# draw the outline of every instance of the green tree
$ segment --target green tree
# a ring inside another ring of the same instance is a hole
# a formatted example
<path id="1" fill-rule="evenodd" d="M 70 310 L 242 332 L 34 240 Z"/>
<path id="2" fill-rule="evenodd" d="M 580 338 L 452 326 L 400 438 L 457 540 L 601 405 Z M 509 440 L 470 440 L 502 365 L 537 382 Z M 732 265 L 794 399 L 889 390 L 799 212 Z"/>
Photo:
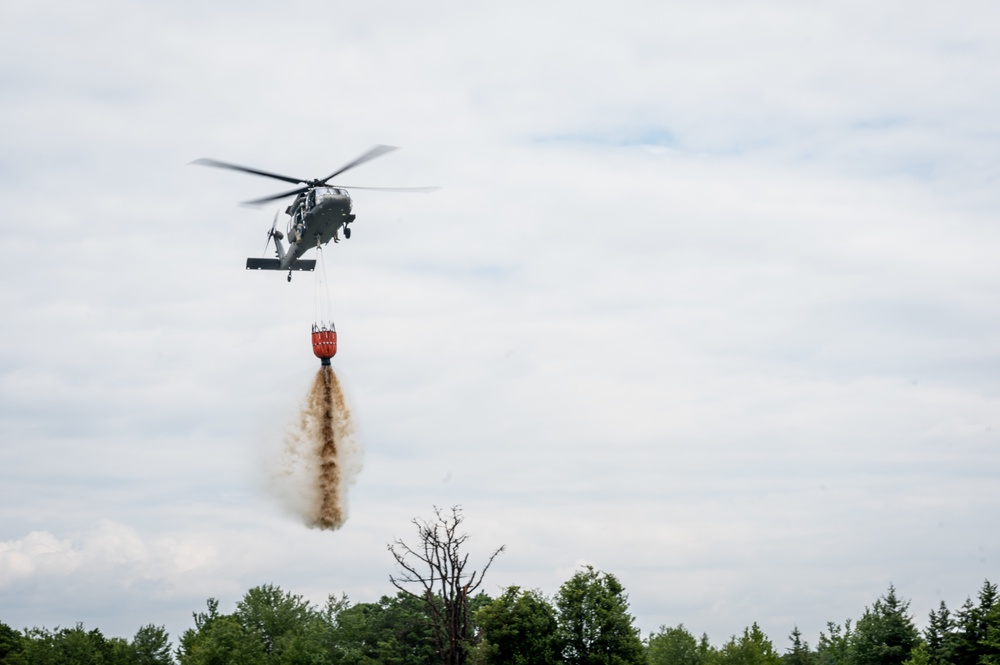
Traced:
<path id="1" fill-rule="evenodd" d="M 249 665 L 271 663 L 321 663 L 329 661 L 327 634 L 329 627 L 322 614 L 299 596 L 287 593 L 272 584 L 249 589 L 231 616 L 218 613 L 218 600 L 208 599 L 206 612 L 194 614 L 195 628 L 189 629 L 182 635 L 177 651 L 177 658 L 181 665 L 219 665 L 230 664 Z"/>
<path id="2" fill-rule="evenodd" d="M 105 638 L 99 629 L 85 630 L 82 623 L 78 623 L 75 627 L 51 630 L 43 628 L 33 628 L 25 631 L 21 653 L 11 658 L 11 662 L 24 663 L 34 665 L 78 665 L 127 665 L 132 662 L 131 651 L 127 642 L 120 638 Z"/>
<path id="3" fill-rule="evenodd" d="M 929 665 L 949 665 L 953 662 L 953 658 L 956 647 L 956 637 L 954 621 L 944 601 L 941 601 L 938 611 L 930 611 L 928 624 L 924 631 L 923 637 Z"/>
<path id="4" fill-rule="evenodd" d="M 251 636 L 246 636 L 238 621 L 232 615 L 223 615 L 218 612 L 218 601 L 211 597 L 207 602 L 207 612 L 193 613 L 195 628 L 186 630 L 181 636 L 176 654 L 178 662 L 182 665 L 263 665 L 266 661 L 263 645 Z"/>
<path id="5" fill-rule="evenodd" d="M 23 649 L 24 636 L 20 632 L 4 623 L 0 621 L 0 663 L 14 663 L 17 655 L 21 653 Z"/>
<path id="6" fill-rule="evenodd" d="M 351 606 L 346 597 L 329 599 L 325 610 L 326 620 L 331 628 L 328 644 L 335 663 L 346 665 L 436 665 L 440 660 L 432 625 L 422 600 L 400 592 L 395 596 L 383 596 L 377 603 L 361 603 Z"/>
<path id="7" fill-rule="evenodd" d="M 833 622 L 827 622 L 827 633 L 821 631 L 817 647 L 816 658 L 819 665 L 850 665 L 852 639 L 853 641 L 852 623 L 851 619 L 847 619 L 842 626 Z"/>
<path id="8" fill-rule="evenodd" d="M 927 643 L 921 640 L 911 651 L 910 655 L 906 661 L 904 661 L 904 665 L 931 665 L 930 652 Z"/>
<path id="9" fill-rule="evenodd" d="M 313 644 L 319 629 L 320 615 L 302 596 L 290 594 L 273 585 L 265 585 L 251 588 L 238 603 L 233 616 L 240 625 L 245 635 L 260 644 L 265 654 L 274 657 L 269 660 L 281 661 L 286 652 L 301 655 L 322 648 L 320 644 Z"/>
<path id="10" fill-rule="evenodd" d="M 789 637 L 792 644 L 787 653 L 782 656 L 783 665 L 814 665 L 815 657 L 809 648 L 808 642 L 804 641 L 797 626 L 795 626 Z"/>
<path id="11" fill-rule="evenodd" d="M 675 627 L 661 626 L 657 632 L 650 635 L 646 644 L 647 658 L 650 665 L 705 665 L 705 655 L 704 650 L 695 637 L 681 624 Z M 707 635 L 704 642 L 707 647 Z"/>
<path id="12" fill-rule="evenodd" d="M 981 659 L 989 656 L 987 618 L 993 608 L 998 602 L 997 586 L 986 580 L 978 595 L 978 604 L 974 604 L 971 599 L 967 599 L 962 608 L 956 613 L 954 649 L 952 656 L 954 665 L 980 665 Z"/>
<path id="13" fill-rule="evenodd" d="M 138 629 L 131 643 L 132 658 L 135 665 L 170 665 L 174 662 L 171 653 L 171 645 L 168 634 L 164 628 L 149 624 Z"/>
<path id="14" fill-rule="evenodd" d="M 554 607 L 537 591 L 525 591 L 516 586 L 510 586 L 498 597 L 482 607 L 474 615 L 483 639 L 477 647 L 477 661 L 489 665 L 548 665 L 560 662 L 561 648 L 558 639 L 558 624 Z"/>
<path id="15" fill-rule="evenodd" d="M 592 566 L 588 566 L 562 585 L 556 599 L 559 621 L 559 631 L 564 647 L 563 656 L 569 665 L 614 665 L 643 662 L 645 655 L 641 639 L 633 623 L 633 618 L 628 612 L 628 599 L 623 586 L 614 575 L 596 571 Z"/>
<path id="16" fill-rule="evenodd" d="M 719 650 L 712 646 L 708 637 L 707 633 L 703 633 L 698 644 L 698 651 L 701 661 L 704 665 L 716 665 L 719 659 Z"/>
<path id="17" fill-rule="evenodd" d="M 983 652 L 980 657 L 980 661 L 981 665 L 1000 665 L 1000 604 L 994 604 L 984 616 L 984 629 L 985 635 L 981 642 Z"/>
<path id="18" fill-rule="evenodd" d="M 769 638 L 763 633 L 756 622 L 750 627 L 745 629 L 743 635 L 739 637 L 734 636 L 722 648 L 719 653 L 719 659 L 720 665 L 780 665 L 781 660 Z"/>
<path id="19" fill-rule="evenodd" d="M 890 585 L 886 595 L 876 600 L 871 608 L 866 608 L 863 615 L 856 624 L 851 647 L 851 665 L 902 665 L 909 657 L 911 651 L 919 641 L 919 634 L 908 612 L 909 602 L 897 598 L 894 586 Z"/>

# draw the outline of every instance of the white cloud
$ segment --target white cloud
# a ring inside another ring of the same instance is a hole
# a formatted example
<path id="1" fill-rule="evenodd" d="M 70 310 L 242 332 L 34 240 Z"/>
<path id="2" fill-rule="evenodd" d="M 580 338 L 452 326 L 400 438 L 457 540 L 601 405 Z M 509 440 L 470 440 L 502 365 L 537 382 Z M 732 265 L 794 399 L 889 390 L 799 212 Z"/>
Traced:
<path id="1" fill-rule="evenodd" d="M 112 580 L 115 585 L 126 588 L 141 580 L 152 580 L 159 585 L 199 570 L 216 570 L 220 565 L 215 548 L 189 535 L 178 538 L 175 534 L 146 540 L 133 528 L 108 520 L 101 520 L 91 528 L 67 538 L 60 538 L 46 531 L 35 531 L 20 539 L 0 542 L 0 586 L 27 585 L 34 583 L 65 584 L 66 578 L 87 579 L 100 579 L 100 585 Z"/>

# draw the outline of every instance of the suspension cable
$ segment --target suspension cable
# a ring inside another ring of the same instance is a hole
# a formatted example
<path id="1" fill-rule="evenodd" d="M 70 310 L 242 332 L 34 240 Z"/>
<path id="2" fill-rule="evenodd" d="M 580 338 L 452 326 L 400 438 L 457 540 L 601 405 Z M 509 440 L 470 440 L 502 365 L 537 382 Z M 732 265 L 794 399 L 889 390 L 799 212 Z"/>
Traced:
<path id="1" fill-rule="evenodd" d="M 333 329 L 332 308 L 330 297 L 328 278 L 325 263 L 325 253 L 321 245 L 317 244 L 317 249 L 318 267 L 316 271 L 316 286 L 314 304 L 314 325 Z"/>

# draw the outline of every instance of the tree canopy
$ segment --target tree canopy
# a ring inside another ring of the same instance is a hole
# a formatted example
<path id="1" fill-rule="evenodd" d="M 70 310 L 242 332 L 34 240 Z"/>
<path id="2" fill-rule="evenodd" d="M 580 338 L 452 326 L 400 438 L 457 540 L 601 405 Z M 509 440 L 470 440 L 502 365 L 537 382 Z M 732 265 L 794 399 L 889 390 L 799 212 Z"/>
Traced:
<path id="1" fill-rule="evenodd" d="M 561 586 L 556 598 L 558 611 L 560 639 L 563 645 L 563 656 L 569 665 L 622 665 L 646 661 L 642 642 L 632 616 L 628 612 L 628 598 L 621 583 L 614 575 L 597 571 L 591 565 L 586 567 Z"/>
<path id="2" fill-rule="evenodd" d="M 561 662 L 562 646 L 559 640 L 557 615 L 553 607 L 538 591 L 526 591 L 511 585 L 499 597 L 480 608 L 475 616 L 482 634 L 477 661 L 486 665 L 550 665 Z"/>

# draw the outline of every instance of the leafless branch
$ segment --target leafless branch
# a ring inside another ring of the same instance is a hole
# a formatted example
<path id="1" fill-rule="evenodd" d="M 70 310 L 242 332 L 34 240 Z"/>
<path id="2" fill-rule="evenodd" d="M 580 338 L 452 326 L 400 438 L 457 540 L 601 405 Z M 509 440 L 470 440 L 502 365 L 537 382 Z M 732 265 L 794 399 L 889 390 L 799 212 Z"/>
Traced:
<path id="1" fill-rule="evenodd" d="M 468 601 L 470 595 L 481 585 L 484 575 L 495 559 L 506 548 L 502 546 L 492 552 L 482 570 L 465 574 L 470 554 L 461 552 L 470 535 L 458 531 L 464 520 L 460 506 L 453 506 L 449 514 L 434 506 L 435 519 L 428 522 L 416 517 L 412 522 L 417 530 L 420 545 L 417 550 L 398 538 L 387 546 L 402 573 L 389 576 L 394 587 L 409 596 L 423 600 L 431 619 L 444 662 L 450 665 L 463 665 L 466 660 L 470 636 Z"/>

